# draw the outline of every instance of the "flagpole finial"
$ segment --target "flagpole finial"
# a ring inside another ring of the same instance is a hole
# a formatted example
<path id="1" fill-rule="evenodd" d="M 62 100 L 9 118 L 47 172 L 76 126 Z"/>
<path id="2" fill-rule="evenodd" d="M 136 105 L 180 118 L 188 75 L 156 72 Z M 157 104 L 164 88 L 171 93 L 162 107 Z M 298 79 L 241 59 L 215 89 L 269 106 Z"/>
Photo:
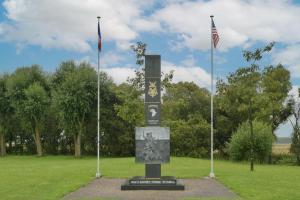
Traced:
<path id="1" fill-rule="evenodd" d="M 213 16 L 215 15 L 210 15 L 211 18 L 215 17 Z"/>
<path id="2" fill-rule="evenodd" d="M 97 16 L 98 20 L 102 17 L 98 16 Z"/>

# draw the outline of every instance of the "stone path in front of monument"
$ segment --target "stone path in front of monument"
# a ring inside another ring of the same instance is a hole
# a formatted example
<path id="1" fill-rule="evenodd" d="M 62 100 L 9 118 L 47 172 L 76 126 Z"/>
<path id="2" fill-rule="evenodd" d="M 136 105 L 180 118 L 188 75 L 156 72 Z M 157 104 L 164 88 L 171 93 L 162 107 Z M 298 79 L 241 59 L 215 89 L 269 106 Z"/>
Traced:
<path id="1" fill-rule="evenodd" d="M 238 196 L 227 188 L 217 181 L 209 178 L 195 179 L 179 179 L 179 183 L 185 184 L 185 191 L 175 191 L 153 190 L 147 190 L 121 191 L 120 187 L 125 181 L 125 179 L 116 179 L 102 178 L 100 179 L 96 179 L 87 185 L 69 194 L 62 199 L 66 200 L 70 200 L 95 199 L 123 200 L 178 200 L 186 198 L 197 198 L 204 197 L 213 198 L 236 199 Z"/>

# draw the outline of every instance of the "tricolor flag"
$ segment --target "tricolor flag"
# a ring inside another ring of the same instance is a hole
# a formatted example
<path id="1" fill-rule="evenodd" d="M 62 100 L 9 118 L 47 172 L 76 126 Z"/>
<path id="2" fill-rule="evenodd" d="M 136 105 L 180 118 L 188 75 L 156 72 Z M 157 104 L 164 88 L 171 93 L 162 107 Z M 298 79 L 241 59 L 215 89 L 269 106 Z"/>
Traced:
<path id="1" fill-rule="evenodd" d="M 219 36 L 213 20 L 212 18 L 212 38 L 214 46 L 215 49 L 217 45 L 219 40 Z"/>
<path id="2" fill-rule="evenodd" d="M 101 34 L 99 22 L 98 20 L 98 51 L 101 52 L 102 44 L 101 38 Z"/>

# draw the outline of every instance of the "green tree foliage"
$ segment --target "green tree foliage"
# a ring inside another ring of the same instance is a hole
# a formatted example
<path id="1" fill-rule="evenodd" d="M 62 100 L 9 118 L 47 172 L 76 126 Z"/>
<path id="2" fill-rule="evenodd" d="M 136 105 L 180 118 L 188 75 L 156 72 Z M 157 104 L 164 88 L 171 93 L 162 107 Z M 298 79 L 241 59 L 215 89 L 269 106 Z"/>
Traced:
<path id="1" fill-rule="evenodd" d="M 142 96 L 140 91 L 136 90 L 135 87 L 126 83 L 124 83 L 119 85 L 119 86 L 115 88 L 116 94 L 118 98 L 121 102 L 120 104 L 115 104 L 114 108 L 117 112 L 118 116 L 132 125 L 141 126 L 145 125 L 144 104 L 144 102 L 141 96 Z"/>
<path id="2" fill-rule="evenodd" d="M 190 117 L 187 121 L 185 120 L 165 121 L 164 124 L 171 127 L 171 154 L 175 156 L 181 156 L 198 157 L 196 158 L 202 157 L 206 157 L 209 155 L 210 141 L 210 124 L 204 119 L 203 119 L 201 115 L 190 115 Z"/>
<path id="3" fill-rule="evenodd" d="M 210 94 L 207 89 L 201 88 L 192 82 L 180 82 L 175 84 L 171 84 L 167 87 L 165 92 L 163 96 L 163 102 L 162 119 L 165 120 L 169 119 L 170 120 L 178 120 L 180 119 L 188 121 L 190 115 L 201 115 L 206 121 L 210 121 Z"/>
<path id="4" fill-rule="evenodd" d="M 97 72 L 87 63 L 76 63 L 72 61 L 62 62 L 54 74 L 45 74 L 38 65 L 20 68 L 10 75 L 0 76 L 0 144 L 5 140 L 7 145 L 6 152 L 19 154 L 32 153 L 40 149 L 49 154 L 69 154 L 75 152 L 76 157 L 85 154 L 95 154 L 97 147 Z M 285 104 L 284 100 L 290 88 L 290 74 L 282 65 L 268 66 L 261 70 L 258 64 L 263 55 L 272 49 L 273 43 L 263 48 L 244 52 L 245 61 L 249 62 L 249 66 L 241 68 L 227 77 L 226 81 L 219 80 L 217 84 L 217 93 L 215 97 L 215 133 L 216 148 L 222 152 L 226 153 L 226 144 L 241 124 L 248 123 L 250 128 L 252 120 L 256 119 L 270 125 L 272 133 L 280 123 L 286 120 L 292 110 L 292 103 Z M 114 156 L 133 156 L 135 151 L 134 130 L 136 126 L 145 126 L 144 101 L 144 57 L 146 53 L 146 44 L 139 42 L 132 47 L 139 67 L 136 71 L 135 77 L 128 79 L 127 83 L 116 85 L 110 77 L 104 72 L 100 72 L 100 147 L 101 155 Z M 171 154 L 179 156 L 205 157 L 209 155 L 210 139 L 210 94 L 207 90 L 189 82 L 172 83 L 173 72 L 161 74 L 162 82 L 162 126 L 169 126 L 171 130 Z M 254 156 L 255 137 L 250 134 L 249 139 Z M 40 133 L 40 140 L 37 136 L 36 132 Z M 255 155 L 256 160 L 262 159 Z"/>
<path id="5" fill-rule="evenodd" d="M 253 143 L 251 145 L 251 138 L 249 122 L 245 122 L 240 125 L 237 130 L 233 135 L 228 146 L 228 150 L 230 155 L 230 158 L 237 161 L 244 160 L 251 160 L 251 147 L 253 144 L 254 148 L 253 155 L 256 160 L 262 162 L 271 154 L 272 148 L 272 144 L 274 140 L 273 136 L 271 132 L 271 127 L 264 123 L 255 120 L 253 123 Z"/>
<path id="6" fill-rule="evenodd" d="M 130 156 L 134 155 L 134 128 L 139 118 L 135 121 L 136 117 L 131 115 L 131 113 L 138 113 L 139 105 L 138 100 L 131 97 L 127 91 L 130 92 L 123 85 L 117 86 L 113 83 L 112 79 L 105 73 L 100 73 L 101 93 L 101 110 L 100 108 L 101 122 L 100 126 L 101 128 L 101 151 L 102 155 L 117 156 Z M 136 107 L 132 107 L 126 103 L 133 103 L 137 103 Z M 121 109 L 127 108 L 128 105 L 130 108 L 129 113 Z M 132 100 L 132 102 L 128 101 Z"/>
<path id="7" fill-rule="evenodd" d="M 300 88 L 298 88 L 298 96 L 295 97 L 291 96 L 288 101 L 288 105 L 291 107 L 292 113 L 293 118 L 294 116 L 295 121 L 294 123 L 291 119 L 290 121 L 293 127 L 292 140 L 291 148 L 291 152 L 294 153 L 297 159 L 297 164 L 300 165 Z"/>
<path id="8" fill-rule="evenodd" d="M 262 76 L 261 87 L 263 95 L 260 101 L 261 108 L 258 114 L 257 118 L 262 120 L 271 125 L 272 129 L 272 135 L 276 138 L 275 134 L 274 132 L 281 123 L 287 120 L 291 113 L 290 107 L 283 103 L 285 102 L 288 93 L 291 89 L 290 76 L 290 72 L 286 69 L 285 69 L 283 65 L 279 64 L 275 67 L 271 65 L 263 69 Z"/>
<path id="9" fill-rule="evenodd" d="M 38 83 L 33 83 L 33 84 L 28 87 L 28 88 L 24 90 L 25 98 L 24 102 L 23 102 L 21 107 L 22 113 L 30 123 L 34 131 L 34 138 L 37 148 L 37 152 L 40 157 L 42 154 L 41 135 L 41 131 L 43 127 L 45 122 L 45 118 L 47 111 L 49 104 L 49 97 L 46 92 L 44 88 Z"/>
<path id="10" fill-rule="evenodd" d="M 140 66 L 142 66 L 144 63 L 144 57 L 146 53 L 146 50 L 147 44 L 140 41 L 139 41 L 135 44 L 137 45 L 131 45 L 131 49 L 135 52 L 136 58 L 136 64 Z"/>
<path id="11" fill-rule="evenodd" d="M 219 93 L 223 95 L 223 98 L 220 98 L 219 105 L 220 112 L 226 113 L 233 118 L 233 122 L 239 124 L 243 122 L 248 120 L 250 124 L 250 129 L 252 129 L 253 113 L 257 112 L 259 105 L 253 102 L 257 102 L 260 97 L 258 92 L 261 76 L 258 71 L 258 67 L 254 65 L 250 66 L 252 67 L 240 68 L 236 72 L 231 74 L 228 78 L 228 84 L 223 83 L 219 83 L 217 87 Z M 253 134 L 250 130 L 250 145 L 254 142 Z M 251 162 L 251 169 L 253 172 L 253 161 L 254 157 L 252 157 Z M 218 130 L 218 135 L 222 134 L 222 130 Z M 251 152 L 255 151 L 252 144 Z"/>
<path id="12" fill-rule="evenodd" d="M 85 134 L 88 121 L 94 108 L 96 104 L 97 98 L 96 96 L 97 92 L 97 76 L 94 69 L 90 65 L 86 63 L 81 63 L 77 66 L 74 62 L 66 63 L 67 67 L 62 66 L 62 69 L 58 69 L 55 78 L 60 77 L 61 82 L 55 92 L 55 102 L 60 111 L 60 115 L 63 122 L 63 126 L 66 128 L 65 130 L 72 134 L 74 138 L 75 150 L 75 157 L 81 157 L 81 137 Z M 68 70 L 70 66 L 72 70 Z"/>
<path id="13" fill-rule="evenodd" d="M 173 155 L 181 156 L 204 157 L 208 156 L 210 143 L 210 128 L 209 119 L 210 113 L 209 109 L 210 101 L 210 94 L 205 88 L 199 88 L 196 84 L 188 82 L 180 82 L 175 84 L 169 84 L 163 96 L 162 113 L 162 125 L 171 127 L 171 150 Z"/>
<path id="14" fill-rule="evenodd" d="M 143 93 L 145 85 L 145 74 L 144 59 L 146 54 L 146 50 L 147 44 L 144 43 L 140 41 L 135 44 L 137 45 L 132 45 L 131 48 L 134 52 L 136 57 L 136 64 L 137 64 L 139 68 L 135 70 L 135 77 L 131 78 L 127 77 L 127 82 L 141 92 L 141 94 Z M 169 73 L 165 73 L 161 72 L 161 79 L 162 77 L 161 86 L 162 90 L 164 90 L 171 82 L 173 78 L 173 74 L 174 72 L 172 69 Z"/>
<path id="15" fill-rule="evenodd" d="M 7 133 L 11 120 L 13 112 L 13 110 L 10 101 L 7 91 L 7 80 L 9 76 L 7 75 L 2 75 L 4 76 L 0 76 L 0 156 L 5 156 L 6 154 L 6 145 L 5 136 Z"/>
<path id="16" fill-rule="evenodd" d="M 37 155 L 40 156 L 43 154 L 42 149 L 41 135 L 41 131 L 43 127 L 43 121 L 47 112 L 49 102 L 50 94 L 50 88 L 45 75 L 42 71 L 39 66 L 35 65 L 29 67 L 25 67 L 17 69 L 10 77 L 7 82 L 9 94 L 12 100 L 12 104 L 18 116 L 22 121 L 22 125 L 23 129 L 27 130 L 31 130 L 34 140 L 36 147 Z"/>

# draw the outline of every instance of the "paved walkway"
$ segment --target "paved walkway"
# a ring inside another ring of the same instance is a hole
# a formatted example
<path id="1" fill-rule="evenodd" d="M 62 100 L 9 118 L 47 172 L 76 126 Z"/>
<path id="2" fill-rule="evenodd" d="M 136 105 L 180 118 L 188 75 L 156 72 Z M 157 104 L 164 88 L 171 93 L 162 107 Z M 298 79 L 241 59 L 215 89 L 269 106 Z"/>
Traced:
<path id="1" fill-rule="evenodd" d="M 179 200 L 184 198 L 207 197 L 217 198 L 234 199 L 238 197 L 238 196 L 221 184 L 215 180 L 209 178 L 197 179 L 180 179 L 179 182 L 185 185 L 185 191 L 159 191 L 149 190 L 127 191 L 121 191 L 120 187 L 125 181 L 125 179 L 116 179 L 102 178 L 100 179 L 96 179 L 89 184 L 81 188 L 76 191 L 71 193 L 64 197 L 65 200 L 86 199 L 94 199 L 98 198 L 120 200 Z"/>

